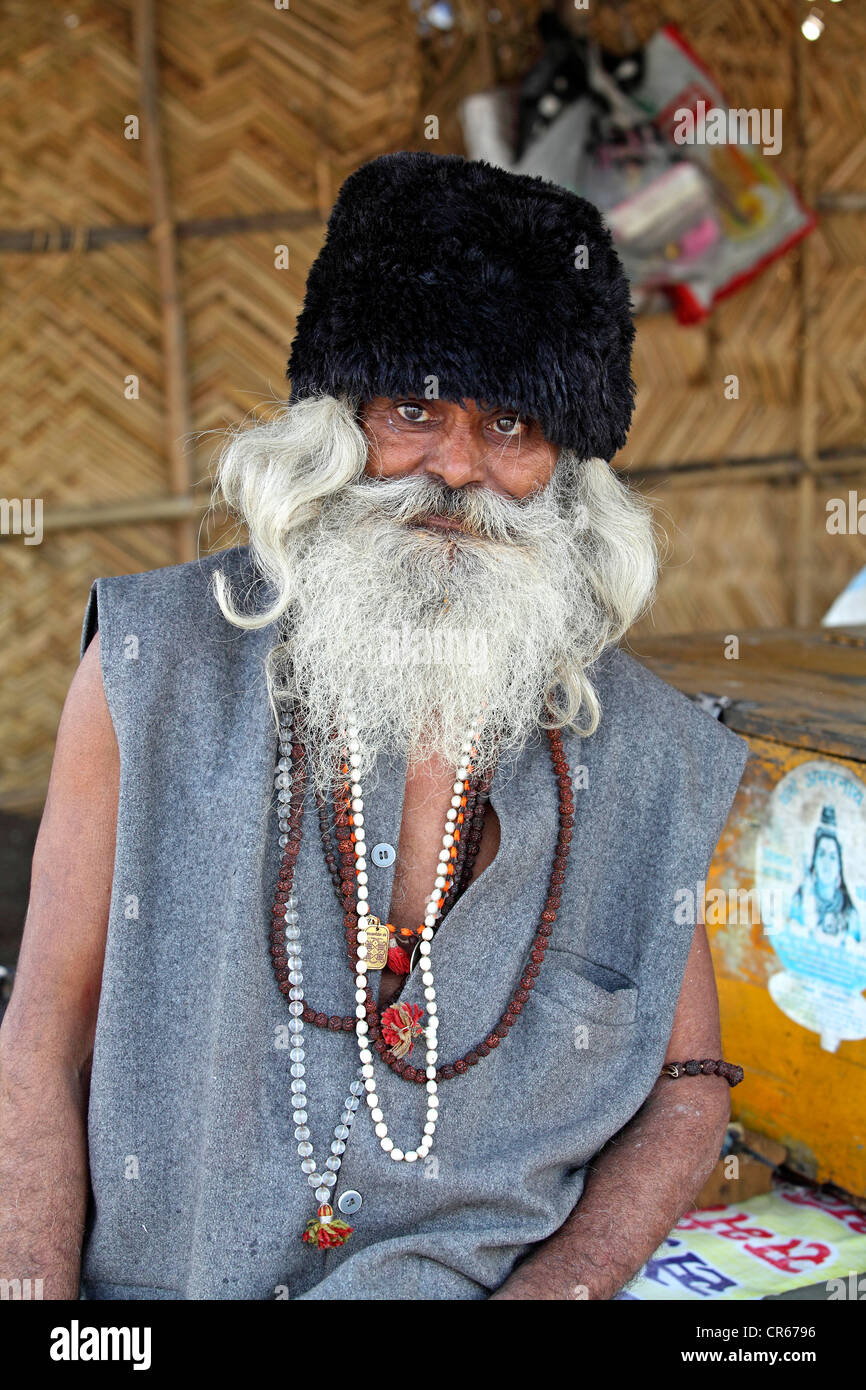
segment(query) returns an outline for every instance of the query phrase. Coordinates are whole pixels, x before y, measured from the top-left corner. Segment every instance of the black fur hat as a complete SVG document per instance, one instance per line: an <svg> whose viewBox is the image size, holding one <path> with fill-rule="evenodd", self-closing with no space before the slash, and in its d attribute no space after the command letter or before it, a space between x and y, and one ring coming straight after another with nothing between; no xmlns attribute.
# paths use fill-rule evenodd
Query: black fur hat
<svg viewBox="0 0 866 1390"><path fill-rule="evenodd" d="M334 395L470 399L488 407L509 407L536 419L551 442L574 449L581 458L610 458L625 443L635 400L629 365L634 334L628 283L601 216L592 204L555 184L456 156L400 151L361 165L343 184L330 216L325 243L311 268L288 367L292 401L320 394Z"/></svg>

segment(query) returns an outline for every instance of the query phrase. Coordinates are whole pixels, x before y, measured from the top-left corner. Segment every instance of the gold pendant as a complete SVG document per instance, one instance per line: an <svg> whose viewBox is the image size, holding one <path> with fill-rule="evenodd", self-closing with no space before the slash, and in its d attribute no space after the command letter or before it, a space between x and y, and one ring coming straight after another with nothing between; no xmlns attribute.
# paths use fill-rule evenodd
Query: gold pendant
<svg viewBox="0 0 866 1390"><path fill-rule="evenodd" d="M366 931L367 963L368 969L375 970L382 970L387 964L388 954L390 943L390 935L387 925L383 925L378 917L371 915L367 919Z"/></svg>

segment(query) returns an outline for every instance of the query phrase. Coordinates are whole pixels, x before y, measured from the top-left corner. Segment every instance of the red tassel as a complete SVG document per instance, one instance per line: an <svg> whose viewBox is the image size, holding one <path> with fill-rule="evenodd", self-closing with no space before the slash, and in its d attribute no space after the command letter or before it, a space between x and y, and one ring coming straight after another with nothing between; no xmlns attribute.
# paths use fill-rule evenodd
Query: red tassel
<svg viewBox="0 0 866 1390"><path fill-rule="evenodd" d="M420 1021L424 1012L418 1005L403 1003L387 1008L381 1017L382 1035L386 1043L391 1044L391 1053L399 1059L411 1054L414 1039L422 1034L423 1028Z"/></svg>
<svg viewBox="0 0 866 1390"><path fill-rule="evenodd" d="M304 1242L316 1245L320 1250L340 1246L348 1240L354 1229L340 1218L334 1216L332 1207L328 1204L324 1204L318 1208L317 1217L310 1219L302 1238Z"/></svg>
<svg viewBox="0 0 866 1390"><path fill-rule="evenodd" d="M410 972L410 961L408 956L401 946L395 944L389 947L387 962L388 969L397 974L406 975Z"/></svg>

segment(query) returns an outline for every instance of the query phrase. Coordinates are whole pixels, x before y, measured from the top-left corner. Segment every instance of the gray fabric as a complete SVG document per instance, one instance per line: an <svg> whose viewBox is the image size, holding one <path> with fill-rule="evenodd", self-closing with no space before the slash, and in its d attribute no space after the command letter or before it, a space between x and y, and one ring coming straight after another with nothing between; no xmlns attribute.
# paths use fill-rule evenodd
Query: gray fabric
<svg viewBox="0 0 866 1390"><path fill-rule="evenodd" d="M362 1101L335 1189L363 1194L351 1241L338 1251L314 1252L299 1239L316 1201L300 1170L291 1111L288 1052L276 1044L290 1016L270 968L267 935L279 854L272 804L276 734L266 700L263 660L273 634L242 632L223 621L209 589L218 566L245 588L252 580L247 550L237 549L192 564L95 582L85 622L82 651L99 624L104 685L120 748L121 773L115 872L90 1094L89 1147L93 1202L83 1254L83 1298L483 1299L506 1278L517 1259L560 1227L581 1196L585 1165L643 1104L661 1068L694 927L675 921L676 894L703 881L745 765L748 745L618 648L605 653L595 672L604 713L599 731L588 740L565 737L571 769L584 765L588 786L577 789L574 842L553 941L530 1000L505 1042L474 1069L440 1087L441 1117L430 1157L411 1166L391 1161L380 1149ZM544 735L494 777L490 799L502 823L499 853L445 919L433 943L443 1062L461 1056L494 1027L520 976L544 901L557 829L557 792ZM354 984L311 798L297 870L306 997L328 1014L354 1011ZM358 1062L355 1037L307 1027L309 1110L316 1156L323 1162ZM365 810L368 841L398 843L407 762L397 754L380 762ZM417 1145L424 1121L424 1090L377 1065L379 1092L393 1138L403 1148ZM395 869L371 866L371 900L385 921ZM421 981L412 974L404 998L423 1003Z"/></svg>

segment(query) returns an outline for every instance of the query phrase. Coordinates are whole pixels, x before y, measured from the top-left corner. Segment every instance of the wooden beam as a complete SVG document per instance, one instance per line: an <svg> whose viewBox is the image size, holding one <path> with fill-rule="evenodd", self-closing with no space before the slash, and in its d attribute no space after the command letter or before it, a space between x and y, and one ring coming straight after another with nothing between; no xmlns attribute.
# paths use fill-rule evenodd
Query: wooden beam
<svg viewBox="0 0 866 1390"><path fill-rule="evenodd" d="M851 212L856 213L866 212L866 192L852 191L848 192L829 192L818 195L816 202L817 210L841 213Z"/></svg>
<svg viewBox="0 0 866 1390"><path fill-rule="evenodd" d="M85 529L98 529L114 526L136 525L157 522L181 522L192 525L196 530L198 520L209 508L210 502L187 494L134 499L101 505L86 505L78 507L47 507L43 515L43 530L45 534Z"/></svg>
<svg viewBox="0 0 866 1390"><path fill-rule="evenodd" d="M715 465L634 469L621 474L624 480L646 486L662 485L673 488L706 487L779 479L792 481L801 475L802 467L798 459L728 464L723 462ZM866 459L862 466L866 471Z"/></svg>
<svg viewBox="0 0 866 1390"><path fill-rule="evenodd" d="M804 464L798 456L779 455L696 461L682 464L655 463L616 470L624 479L646 481L663 481L675 486L710 485L775 478L797 479L804 475ZM831 478L866 472L866 446L858 450L847 450L843 453L831 450L815 455L813 471L816 477Z"/></svg>
<svg viewBox="0 0 866 1390"><path fill-rule="evenodd" d="M42 229L0 229L0 252L13 252L17 254L56 254L62 252L93 252L116 243L147 240L153 238L154 228L151 224L140 224L81 227L68 224L61 224L55 227ZM317 208L280 210L221 218L190 219L173 223L177 240L205 237L215 237L274 229L291 230L320 224L323 220Z"/></svg>
<svg viewBox="0 0 866 1390"><path fill-rule="evenodd" d="M104 504L86 504L79 506L49 506L43 511L42 528L43 534L55 534L64 532L165 522L189 522L197 532L200 519L212 509L219 517L228 518L228 509L221 503L212 504L211 500L191 495L162 495L152 497L136 498ZM0 531L0 545L20 543L18 535Z"/></svg>

